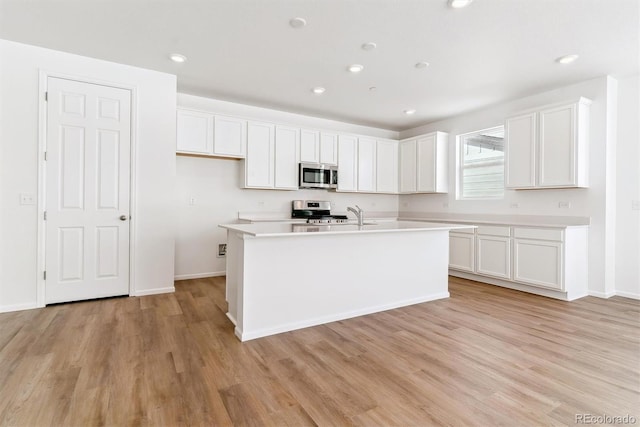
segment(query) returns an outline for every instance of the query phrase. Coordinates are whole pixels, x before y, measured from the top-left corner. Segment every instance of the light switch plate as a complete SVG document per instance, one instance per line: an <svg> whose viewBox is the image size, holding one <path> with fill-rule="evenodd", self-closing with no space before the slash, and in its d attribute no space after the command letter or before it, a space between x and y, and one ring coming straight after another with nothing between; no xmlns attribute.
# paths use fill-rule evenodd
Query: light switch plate
<svg viewBox="0 0 640 427"><path fill-rule="evenodd" d="M23 205L35 205L36 203L36 198L34 194L30 193L21 193L20 196L20 204Z"/></svg>
<svg viewBox="0 0 640 427"><path fill-rule="evenodd" d="M558 207L561 208L570 208L571 206L571 202L561 201L558 203Z"/></svg>
<svg viewBox="0 0 640 427"><path fill-rule="evenodd" d="M632 200L632 210L636 211L640 211L640 200Z"/></svg>

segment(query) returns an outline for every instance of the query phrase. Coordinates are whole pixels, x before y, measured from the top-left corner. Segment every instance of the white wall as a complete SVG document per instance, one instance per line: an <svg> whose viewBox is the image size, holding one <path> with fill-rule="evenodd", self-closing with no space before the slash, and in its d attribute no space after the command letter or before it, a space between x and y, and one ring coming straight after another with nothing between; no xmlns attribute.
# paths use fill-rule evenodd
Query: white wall
<svg viewBox="0 0 640 427"><path fill-rule="evenodd" d="M199 277L225 273L225 259L216 257L218 243L226 243L226 231L219 228L218 224L236 222L239 212L280 212L284 215L290 215L292 199L317 199L333 201L333 213L344 212L347 206L358 204L367 212L397 212L398 196L391 195L339 193L322 190L309 190L287 191L241 189L241 178L243 171L243 161L220 159L177 156L178 231L176 237L176 256L175 273L177 278ZM178 94L178 105L184 107L303 127L359 134L383 138L398 138L397 132L328 120L182 94ZM188 204L191 197L195 198L195 205Z"/></svg>
<svg viewBox="0 0 640 427"><path fill-rule="evenodd" d="M617 213L616 254L616 293L625 296L640 298L640 208L633 210L633 202L640 203L640 76L637 75L619 80L618 109L617 182Z"/></svg>
<svg viewBox="0 0 640 427"><path fill-rule="evenodd" d="M36 307L37 285L43 268L37 265L37 227L40 215L36 206L23 206L19 204L19 193L38 194L38 147L39 107L42 96L39 86L39 72L43 71L133 87L136 98L134 109L137 122L134 126L136 198L132 224L135 233L132 248L135 258L133 282L135 295L173 289L174 232L175 228L174 200L175 172L175 126L176 80L175 76L22 44L0 40L0 94L0 143L2 154L0 166L2 179L0 183L0 249L2 269L0 273L0 311Z"/></svg>
<svg viewBox="0 0 640 427"><path fill-rule="evenodd" d="M432 131L438 130L450 133L449 168L449 183L455 183L456 135L504 124L505 118L520 111L560 102L577 100L581 95L594 101L591 108L589 179L591 187L583 189L521 190L505 190L505 199L497 201L456 200L455 185L450 186L450 193L441 195L404 195L400 197L400 212L408 212L492 213L496 214L584 216L592 218L589 233L589 290L593 295L606 296L613 292L614 283L606 283L606 278L615 278L615 265L606 263L605 247L615 236L605 236L607 217L615 214L615 206L606 206L606 188L615 172L607 168L607 162L612 163L611 154L615 152L615 141L609 140L613 124L607 122L609 104L616 82L607 77L601 77L488 108L406 131L400 133L402 139ZM558 208L561 201L570 203L570 208Z"/></svg>

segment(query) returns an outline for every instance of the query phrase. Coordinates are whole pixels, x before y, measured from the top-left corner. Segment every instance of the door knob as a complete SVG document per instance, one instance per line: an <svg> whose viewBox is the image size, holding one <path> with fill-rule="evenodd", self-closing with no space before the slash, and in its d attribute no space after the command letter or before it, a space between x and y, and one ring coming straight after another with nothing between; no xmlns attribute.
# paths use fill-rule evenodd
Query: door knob
<svg viewBox="0 0 640 427"><path fill-rule="evenodd" d="M122 215L118 218L122 221L126 221L127 220L127 216L126 215Z"/></svg>

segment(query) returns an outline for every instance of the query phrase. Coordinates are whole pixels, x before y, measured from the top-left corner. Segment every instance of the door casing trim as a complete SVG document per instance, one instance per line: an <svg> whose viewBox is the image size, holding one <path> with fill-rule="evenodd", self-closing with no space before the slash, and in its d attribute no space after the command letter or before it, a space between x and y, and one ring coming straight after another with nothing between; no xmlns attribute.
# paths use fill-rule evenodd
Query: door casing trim
<svg viewBox="0 0 640 427"><path fill-rule="evenodd" d="M38 133L38 149L37 162L38 166L37 189L37 210L38 214L37 229L37 271L36 276L37 280L36 287L37 293L36 304L38 308L45 307L46 303L46 282L43 278L46 264L46 222L43 217L46 205L46 163L45 159L47 126L47 103L45 96L48 89L48 81L49 77L76 81L82 83L101 85L131 91L131 116L130 135L131 139L130 154L130 210L129 243L129 296L136 295L135 271L136 247L135 243L137 218L137 177L138 129L137 120L138 86L120 82L107 81L93 78L48 70L39 69L39 86L38 90L39 102Z"/></svg>

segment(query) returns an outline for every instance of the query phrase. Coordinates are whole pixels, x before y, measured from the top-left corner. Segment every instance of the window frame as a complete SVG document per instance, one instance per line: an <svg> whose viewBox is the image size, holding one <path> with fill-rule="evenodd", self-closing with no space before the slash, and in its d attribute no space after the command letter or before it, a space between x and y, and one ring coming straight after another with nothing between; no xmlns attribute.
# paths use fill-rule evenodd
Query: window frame
<svg viewBox="0 0 640 427"><path fill-rule="evenodd" d="M463 146L465 138L471 135L494 132L500 129L504 131L506 130L504 124L494 126L457 135L456 140L456 200L465 201L476 201L499 200L504 200L505 198L504 190L506 190L505 173L503 170L503 192L501 196L483 197L463 197L463 176L465 168L464 165L464 155L465 151ZM506 145L506 133L505 135L505 147ZM502 162L504 166L506 158Z"/></svg>

